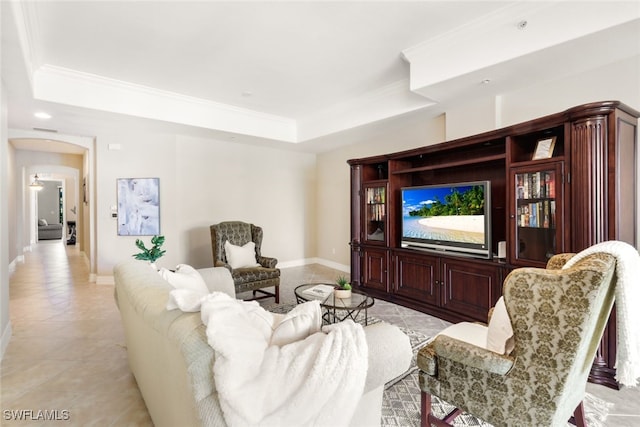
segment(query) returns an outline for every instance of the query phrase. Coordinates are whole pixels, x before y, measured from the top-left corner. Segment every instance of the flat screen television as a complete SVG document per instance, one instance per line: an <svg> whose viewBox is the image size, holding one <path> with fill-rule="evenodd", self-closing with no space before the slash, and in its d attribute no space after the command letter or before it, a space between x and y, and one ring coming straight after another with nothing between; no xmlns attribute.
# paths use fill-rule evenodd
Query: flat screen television
<svg viewBox="0 0 640 427"><path fill-rule="evenodd" d="M482 258L491 258L491 213L490 180L411 187L401 188L402 210L402 247L441 251L446 251L456 254L467 255Z"/></svg>

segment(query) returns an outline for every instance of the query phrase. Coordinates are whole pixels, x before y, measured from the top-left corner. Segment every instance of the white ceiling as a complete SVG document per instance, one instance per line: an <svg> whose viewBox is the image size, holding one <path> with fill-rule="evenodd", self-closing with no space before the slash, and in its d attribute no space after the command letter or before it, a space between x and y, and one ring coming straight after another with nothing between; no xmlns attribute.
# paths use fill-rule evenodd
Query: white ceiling
<svg viewBox="0 0 640 427"><path fill-rule="evenodd" d="M503 1L389 1L340 2L320 1L280 2L212 1L196 2L174 1L19 1L2 3L2 72L9 95L9 127L22 129L47 128L66 134L92 136L98 123L133 117L209 130L223 137L279 141L303 145L331 134L424 109L433 109L464 97L493 95L640 54L640 1L535 2ZM35 110L47 111L54 117L45 121L32 117Z"/></svg>

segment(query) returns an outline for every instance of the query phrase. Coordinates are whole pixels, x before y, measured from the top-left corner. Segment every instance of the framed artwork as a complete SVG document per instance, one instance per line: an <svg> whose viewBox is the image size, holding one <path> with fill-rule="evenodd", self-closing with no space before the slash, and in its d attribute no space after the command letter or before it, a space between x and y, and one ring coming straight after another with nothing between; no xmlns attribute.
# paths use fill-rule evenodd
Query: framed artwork
<svg viewBox="0 0 640 427"><path fill-rule="evenodd" d="M159 185L159 178L117 178L117 207L118 235L123 236L151 236L160 234Z"/></svg>
<svg viewBox="0 0 640 427"><path fill-rule="evenodd" d="M554 148L556 140L556 136L548 138L539 140L537 143L535 151L533 155L532 160L544 159L551 158L553 155Z"/></svg>

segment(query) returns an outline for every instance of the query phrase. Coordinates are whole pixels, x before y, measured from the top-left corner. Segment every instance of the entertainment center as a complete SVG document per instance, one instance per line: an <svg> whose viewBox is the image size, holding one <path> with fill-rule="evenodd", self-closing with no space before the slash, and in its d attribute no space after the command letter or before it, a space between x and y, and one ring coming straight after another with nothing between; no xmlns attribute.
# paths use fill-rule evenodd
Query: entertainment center
<svg viewBox="0 0 640 427"><path fill-rule="evenodd" d="M449 321L486 321L488 312L500 296L503 280L512 269L520 267L544 267L552 254L579 251L601 241L620 240L636 246L637 166L637 121L640 113L616 100L581 105L556 114L473 136L410 150L348 161L351 168L351 283L375 297L425 312ZM616 332L614 307L591 373L591 381L616 388L615 373ZM506 259L497 259L499 242L506 242Z"/></svg>

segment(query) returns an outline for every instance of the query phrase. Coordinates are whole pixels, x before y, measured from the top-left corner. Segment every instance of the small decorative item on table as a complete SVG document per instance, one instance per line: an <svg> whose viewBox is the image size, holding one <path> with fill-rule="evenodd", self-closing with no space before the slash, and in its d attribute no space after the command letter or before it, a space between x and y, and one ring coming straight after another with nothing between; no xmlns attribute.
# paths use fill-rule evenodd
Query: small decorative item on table
<svg viewBox="0 0 640 427"><path fill-rule="evenodd" d="M336 288L334 291L334 296L339 299L350 298L351 296L351 290L352 288L348 280L345 276L339 276L336 280Z"/></svg>

